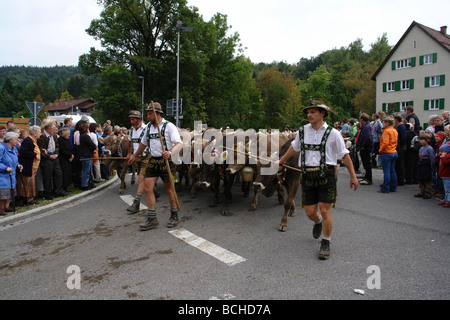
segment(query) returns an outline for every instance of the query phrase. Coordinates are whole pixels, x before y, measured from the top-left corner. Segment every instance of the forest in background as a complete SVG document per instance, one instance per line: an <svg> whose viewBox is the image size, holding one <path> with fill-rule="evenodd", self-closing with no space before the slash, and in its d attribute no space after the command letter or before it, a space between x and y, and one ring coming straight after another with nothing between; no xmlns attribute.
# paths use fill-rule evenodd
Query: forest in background
<svg viewBox="0 0 450 320"><path fill-rule="evenodd" d="M385 33L365 51L360 38L347 45L328 50L314 57L300 58L297 64L289 64L284 62L256 63L244 56L238 33L230 34L226 16L218 13L209 21L204 21L195 7L188 7L185 0L155 1L119 0L105 0L100 2L104 8L99 19L92 21L87 33L101 41L104 50L92 49L87 53L80 56L78 66L35 67L13 66L0 66L0 116L11 116L12 112L29 115L24 101L53 102L61 98L92 98L99 103L93 116L100 122L110 119L116 124L129 126L127 114L130 109L141 109L141 76L145 79L145 91L144 102L159 101L165 107L165 101L176 97L176 57L177 21L183 21L185 26L193 26L193 32L182 32L180 42L180 96L183 100L183 114L182 127L192 127L196 119L215 127L250 128L282 128L287 124L294 128L306 122L302 109L311 98L320 98L337 112L328 121L357 116L361 112L371 113L375 112L375 82L370 79L391 49Z"/></svg>

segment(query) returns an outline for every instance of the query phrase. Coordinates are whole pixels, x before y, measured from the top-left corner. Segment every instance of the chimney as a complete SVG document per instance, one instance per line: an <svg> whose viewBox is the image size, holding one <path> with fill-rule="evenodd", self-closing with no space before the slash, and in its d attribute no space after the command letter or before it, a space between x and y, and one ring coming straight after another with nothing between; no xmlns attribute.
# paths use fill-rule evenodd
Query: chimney
<svg viewBox="0 0 450 320"><path fill-rule="evenodd" d="M441 26L440 29L441 34L445 35L446 37L447 33L447 26Z"/></svg>

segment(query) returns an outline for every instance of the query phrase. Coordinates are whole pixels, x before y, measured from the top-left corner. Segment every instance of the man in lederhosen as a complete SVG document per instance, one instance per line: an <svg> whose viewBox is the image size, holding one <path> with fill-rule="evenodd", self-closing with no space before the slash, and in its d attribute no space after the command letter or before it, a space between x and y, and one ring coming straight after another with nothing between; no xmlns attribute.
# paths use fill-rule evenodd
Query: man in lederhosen
<svg viewBox="0 0 450 320"><path fill-rule="evenodd" d="M135 110L131 110L129 114L129 118L132 126L130 129L130 133L128 137L129 143L127 158L129 160L134 153L138 150L140 143L145 132L145 125L142 120L141 113ZM136 196L132 204L126 210L131 213L135 213L139 211L141 199L144 189L144 179L145 173L148 163L149 151L147 147L141 155L137 157L135 161L137 169L138 179L138 185L137 189Z"/></svg>
<svg viewBox="0 0 450 320"><path fill-rule="evenodd" d="M341 159L350 174L350 187L356 190L358 186L358 182L348 150L340 133L331 126L328 126L324 119L328 114L328 112L335 112L320 101L315 99L310 101L308 106L304 110L310 123L301 127L298 132L288 151L279 159L279 164L282 165L297 152L300 152L299 163L302 170L302 202L308 218L314 222L313 233L313 238L318 239L323 232L320 250L319 251L319 259L324 260L328 259L330 255L330 240L333 223L331 212L331 205L336 202L336 171L337 160Z"/></svg>
<svg viewBox="0 0 450 320"><path fill-rule="evenodd" d="M167 227L171 228L176 226L179 222L177 204L174 191L170 182L170 177L165 163L165 159L169 160L170 171L173 177L175 174L175 164L171 161L171 156L179 151L182 147L180 135L176 126L162 117L163 112L160 103L153 103L156 113L156 118L151 104L146 110L149 122L146 127L138 149L129 159L129 164L132 164L141 153L149 146L151 156L145 173L144 186L144 190L148 208L146 222L139 227L143 231L153 229L157 227L159 223L156 214L156 199L153 192L157 179L160 177L168 194L171 207L170 212L170 218ZM159 127L165 150L163 153L158 130L157 123L159 123Z"/></svg>

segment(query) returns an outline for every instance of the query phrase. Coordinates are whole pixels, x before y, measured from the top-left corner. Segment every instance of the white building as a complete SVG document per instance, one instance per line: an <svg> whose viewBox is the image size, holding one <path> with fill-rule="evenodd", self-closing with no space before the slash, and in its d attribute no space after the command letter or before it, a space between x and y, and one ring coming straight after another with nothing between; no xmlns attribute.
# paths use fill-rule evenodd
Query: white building
<svg viewBox="0 0 450 320"><path fill-rule="evenodd" d="M415 114L419 117L422 126L426 128L430 115L440 115L445 108L450 109L450 84L446 84L450 71L450 37L447 33L447 26L440 27L440 31L429 28L416 22L413 22L372 77L376 82L376 111L383 110L388 114L399 113L404 113L407 105L413 105Z"/></svg>

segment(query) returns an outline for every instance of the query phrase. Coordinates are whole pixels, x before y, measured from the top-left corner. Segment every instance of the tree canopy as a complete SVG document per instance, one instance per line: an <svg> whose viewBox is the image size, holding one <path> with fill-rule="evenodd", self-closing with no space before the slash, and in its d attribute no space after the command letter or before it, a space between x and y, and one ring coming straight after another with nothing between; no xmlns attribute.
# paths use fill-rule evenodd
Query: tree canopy
<svg viewBox="0 0 450 320"><path fill-rule="evenodd" d="M331 121L340 120L344 117L355 117L361 112L371 113L375 111L375 82L369 79L391 50L385 33L372 44L369 51L364 51L361 39L357 39L346 46L330 49L314 57L300 58L298 64L291 64L281 61L269 63L255 63L243 54L241 41L238 33L231 30L226 15L217 13L208 21L204 21L197 8L188 5L186 0L98 0L102 10L99 18L92 21L86 32L101 43L102 49L91 48L88 52L80 56L78 67L57 67L36 69L36 67L0 67L0 115L8 116L11 111L27 113L24 101L31 101L38 96L46 103L59 99L64 92L76 98L92 98L97 102L96 119L101 122L109 118L116 124L129 126L128 113L131 109L141 110L141 92L142 78L144 85L144 102L159 101L164 107L167 100L176 98L178 34L180 39L179 72L179 92L183 102L183 114L182 127L193 127L194 121L201 120L211 126L242 128L282 128L287 124L295 128L307 121L301 109L312 98L320 98L337 112L329 117ZM180 20L183 27L193 27L192 32L186 32L178 25Z"/></svg>

